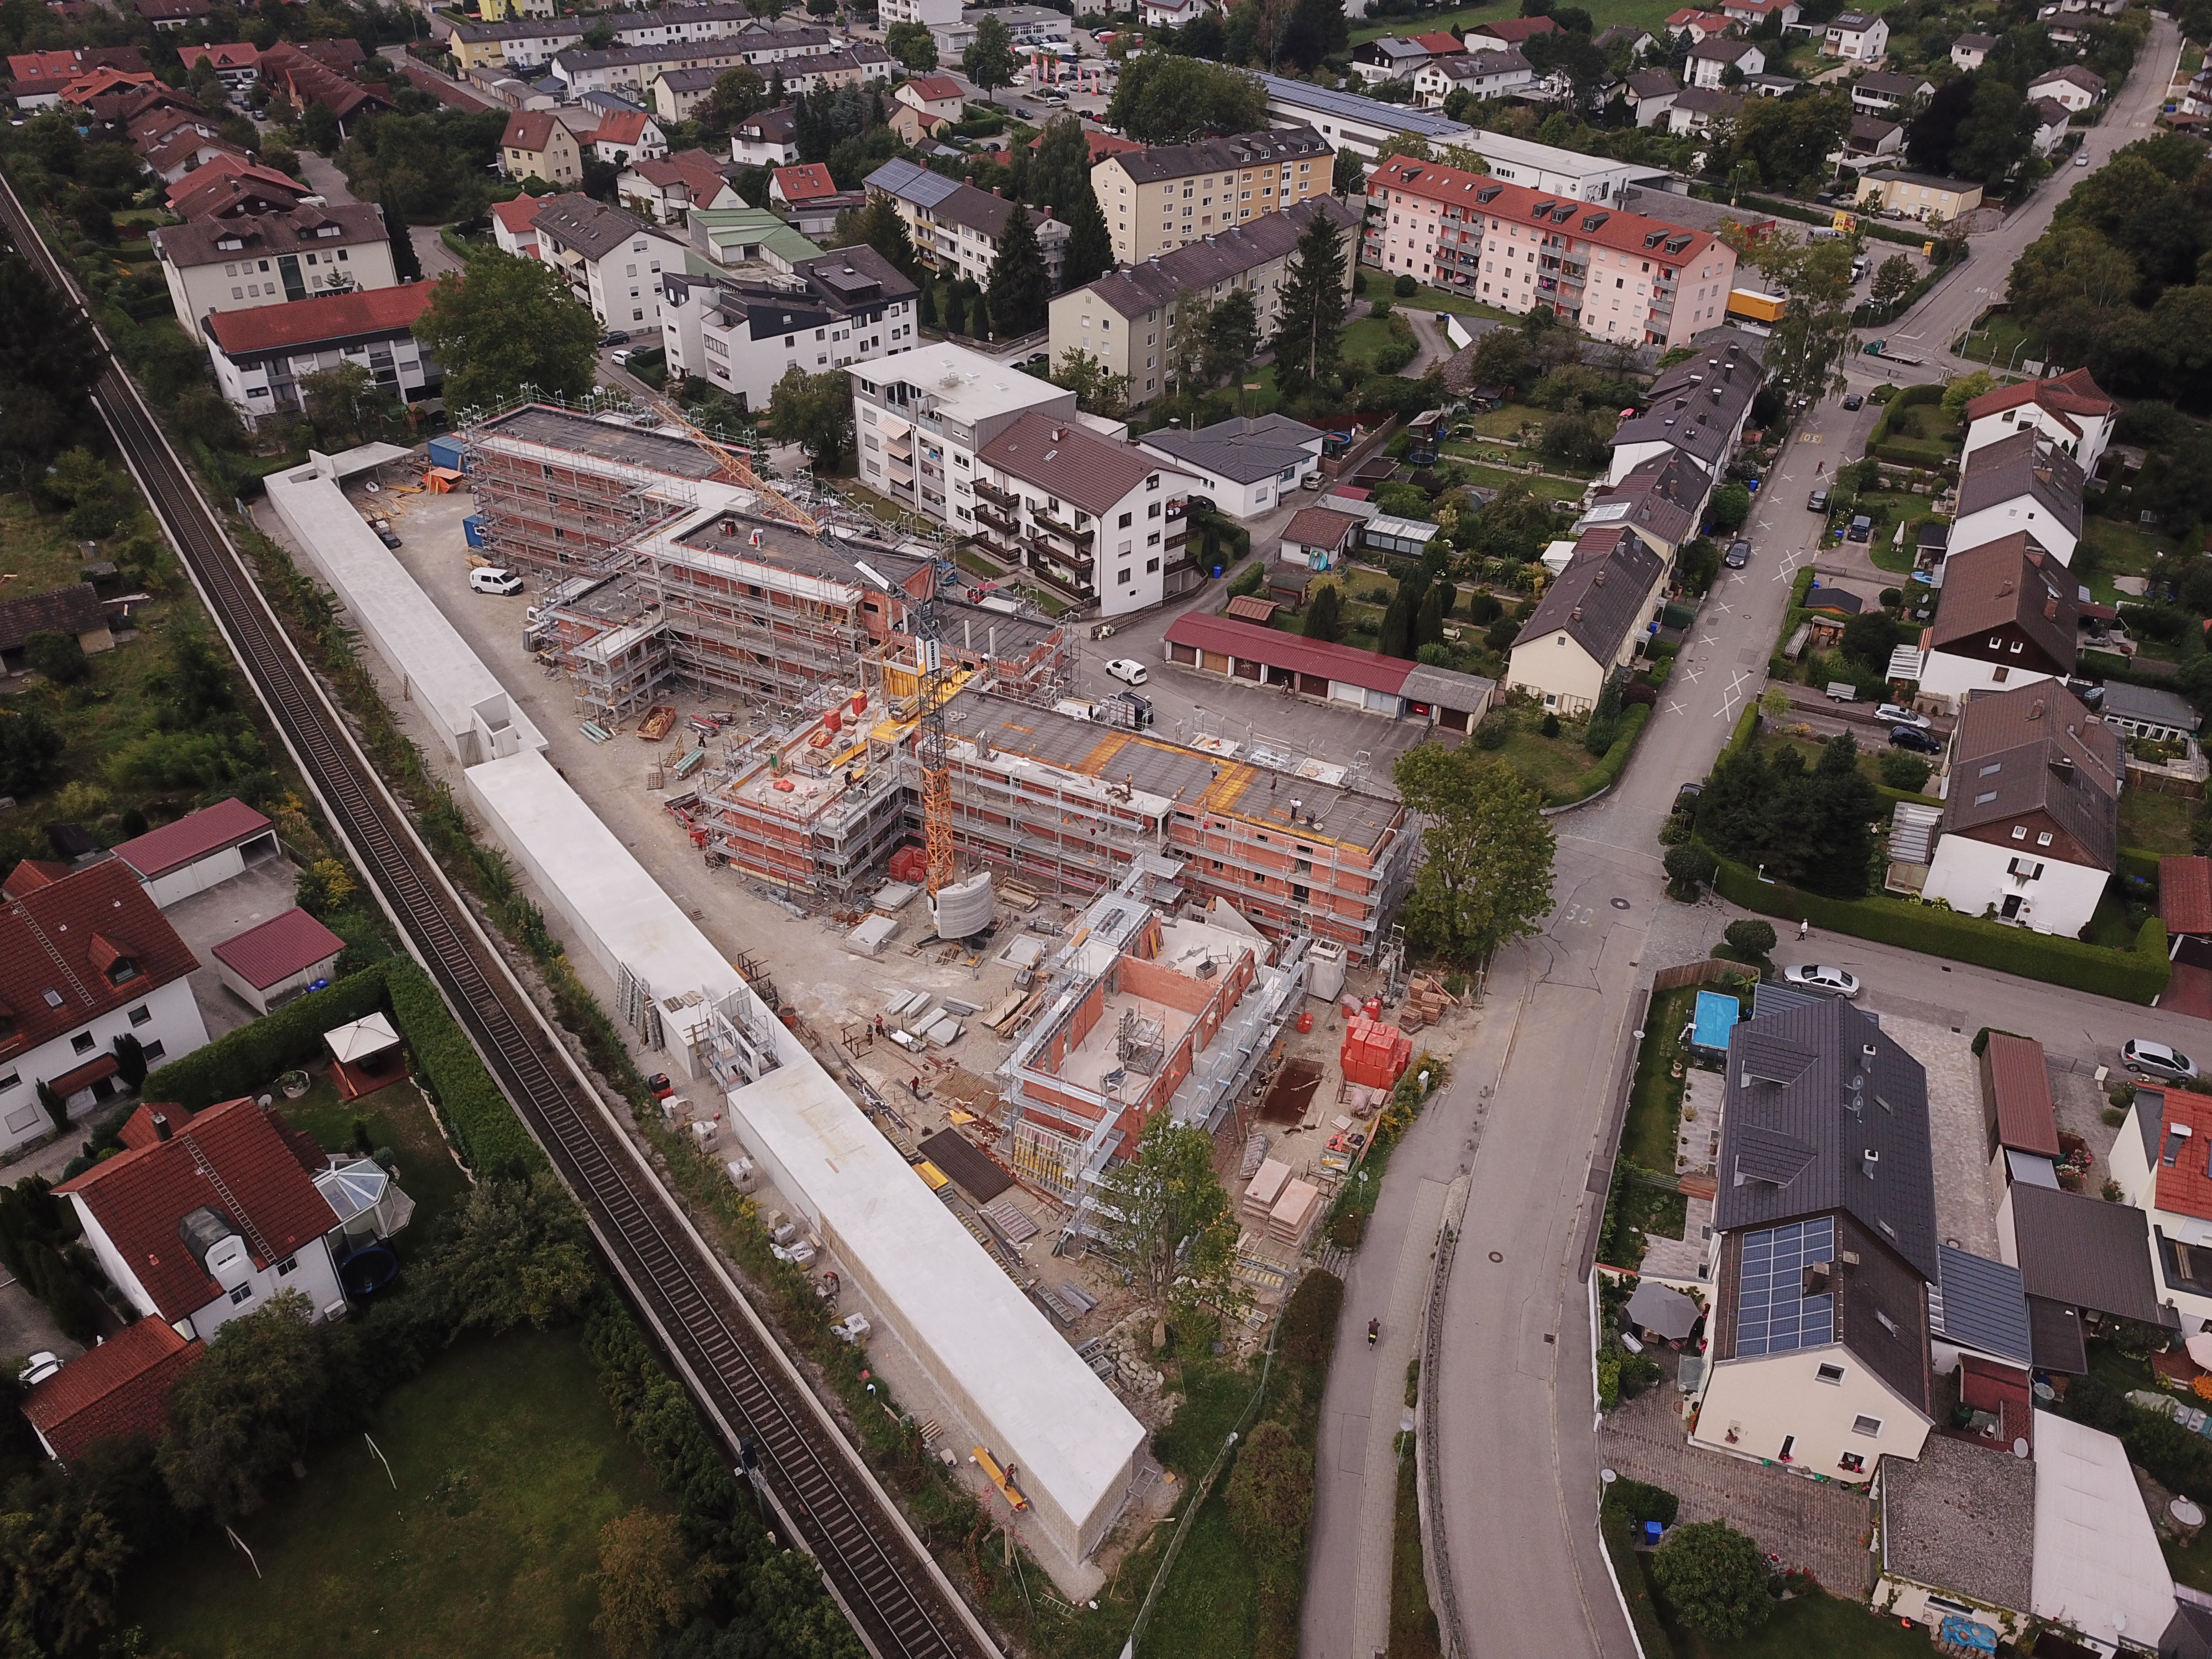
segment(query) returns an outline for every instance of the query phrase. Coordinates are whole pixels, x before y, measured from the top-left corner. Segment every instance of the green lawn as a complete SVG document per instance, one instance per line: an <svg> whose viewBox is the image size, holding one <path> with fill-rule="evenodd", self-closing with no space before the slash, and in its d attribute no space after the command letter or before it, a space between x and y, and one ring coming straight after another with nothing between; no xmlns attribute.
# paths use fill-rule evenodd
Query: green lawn
<svg viewBox="0 0 2212 1659"><path fill-rule="evenodd" d="M2112 604L2130 599L2114 586L2112 578L2124 575L2148 576L2163 564L2158 555L2169 548L2171 539L2106 517L2089 517L2084 523L2084 542L2092 556L2092 568L2084 579L2098 602Z"/></svg>
<svg viewBox="0 0 2212 1659"><path fill-rule="evenodd" d="M2018 363L2023 359L2035 355L2033 346L2024 346L2025 331L2009 312L1991 313L1983 324L1958 343L1954 355L1970 361L1987 363L2002 373L2009 366L2013 373L2019 373Z"/></svg>
<svg viewBox="0 0 2212 1659"><path fill-rule="evenodd" d="M187 1659L285 1659L311 1650L321 1659L496 1659L595 1655L597 1530L638 1504L665 1506L647 1463L619 1431L574 1331L520 1334L457 1351L383 1402L371 1429L398 1484L360 1437L336 1441L311 1462L309 1476L236 1527L257 1558L260 1577L220 1534L201 1533L132 1571L123 1625L143 1627L148 1651L171 1650Z"/></svg>
<svg viewBox="0 0 2212 1659"><path fill-rule="evenodd" d="M307 1095L295 1101L278 1099L281 1113L294 1128L312 1134L327 1152L351 1149L356 1121L366 1125L373 1147L390 1147L397 1154L398 1182L417 1206L413 1219L399 1241L403 1256L421 1250L434 1237L440 1219L466 1194L468 1182L441 1134L428 1106L411 1081L398 1083L357 1102L343 1101L325 1073Z"/></svg>
<svg viewBox="0 0 2212 1659"><path fill-rule="evenodd" d="M1401 1659L1443 1659L1439 1626L1428 1598L1417 1492L1417 1468L1410 1452L1399 1464L1391 1579L1392 1596L1389 1652Z"/></svg>
<svg viewBox="0 0 2212 1659"><path fill-rule="evenodd" d="M1544 710L1512 702L1495 710L1487 719L1508 726L1510 734L1504 746L1493 753L1546 799L1569 791L1598 761L1582 746L1583 721L1562 721L1558 737L1546 738L1540 730Z"/></svg>
<svg viewBox="0 0 2212 1659"><path fill-rule="evenodd" d="M1245 1548L1235 1537L1225 1508L1225 1474L1197 1516L1154 1609L1144 1645L1152 1651L1183 1659L1249 1659L1255 1648L1258 1623L1258 1581Z"/></svg>
<svg viewBox="0 0 2212 1659"><path fill-rule="evenodd" d="M1875 1614L1863 1604L1824 1595L1802 1595L1778 1604L1765 1625L1744 1638L1730 1641L1709 1641L1677 1632L1678 1652L1684 1656L1706 1656L1708 1659L1801 1659L1814 1654L1823 1659L1926 1659L1931 1650L1927 1635Z"/></svg>
<svg viewBox="0 0 2212 1659"><path fill-rule="evenodd" d="M2190 829L2192 805L2186 798L2130 787L2123 791L2120 807L2120 842L2124 847L2160 854L2185 855L2192 851Z"/></svg>
<svg viewBox="0 0 2212 1659"><path fill-rule="evenodd" d="M78 582L86 560L80 544L66 534L61 515L38 512L24 496L14 494L0 495L0 568L9 579L0 582L0 600L12 600Z"/></svg>
<svg viewBox="0 0 2212 1659"><path fill-rule="evenodd" d="M1654 1173L1672 1175L1675 1167L1675 1143L1686 1082L1670 1075L1674 1060L1687 1054L1681 1033L1693 1018L1698 987L1690 985L1655 996L1644 1021L1644 1031L1621 1138L1620 1156Z"/></svg>

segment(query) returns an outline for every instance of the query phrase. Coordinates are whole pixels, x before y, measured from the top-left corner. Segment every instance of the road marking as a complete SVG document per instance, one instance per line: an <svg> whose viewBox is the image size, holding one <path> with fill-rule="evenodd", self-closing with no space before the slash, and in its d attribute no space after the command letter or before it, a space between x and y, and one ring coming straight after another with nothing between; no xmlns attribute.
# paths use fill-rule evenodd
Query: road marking
<svg viewBox="0 0 2212 1659"><path fill-rule="evenodd" d="M1700 665L1685 670L1685 678L1693 682L1699 680L1705 671L1704 665Z"/></svg>
<svg viewBox="0 0 2212 1659"><path fill-rule="evenodd" d="M1823 441L1823 434L1817 433L1808 433L1802 435L1800 441L1802 444L1817 445Z"/></svg>
<svg viewBox="0 0 2212 1659"><path fill-rule="evenodd" d="M1667 703L1667 712L1681 713L1686 712L1683 703L1671 699Z"/></svg>

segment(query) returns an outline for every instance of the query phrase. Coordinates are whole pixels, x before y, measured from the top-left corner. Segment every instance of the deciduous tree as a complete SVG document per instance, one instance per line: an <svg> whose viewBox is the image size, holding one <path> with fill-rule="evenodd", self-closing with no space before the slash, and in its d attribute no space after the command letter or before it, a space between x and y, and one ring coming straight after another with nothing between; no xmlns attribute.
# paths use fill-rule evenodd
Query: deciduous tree
<svg viewBox="0 0 2212 1659"><path fill-rule="evenodd" d="M1270 1418L1255 1425L1239 1450L1224 1494L1231 1526L1239 1541L1263 1560L1280 1563L1302 1559L1314 1500L1313 1456L1281 1422Z"/></svg>
<svg viewBox="0 0 2212 1659"><path fill-rule="evenodd" d="M1551 889L1554 835L1540 812L1541 799L1504 764L1479 754L1425 742L1402 754L1393 770L1401 797L1409 810L1426 815L1423 862L1403 913L1409 939L1455 960L1481 962L1506 943L1534 933L1553 907Z"/></svg>
<svg viewBox="0 0 2212 1659"><path fill-rule="evenodd" d="M1054 384L1076 393L1079 410L1110 418L1119 418L1127 413L1130 377L1110 372L1102 360L1080 349L1068 348L1050 376Z"/></svg>
<svg viewBox="0 0 2212 1659"><path fill-rule="evenodd" d="M937 70L939 57L933 36L927 26L918 22L902 22L891 25L885 36L884 49L912 74L923 74Z"/></svg>
<svg viewBox="0 0 2212 1659"><path fill-rule="evenodd" d="M1263 85L1247 73L1188 57L1152 51L1127 60L1109 109L1108 121L1140 142L1152 144L1181 143L1206 131L1243 132L1265 129L1267 100Z"/></svg>
<svg viewBox="0 0 2212 1659"><path fill-rule="evenodd" d="M848 376L836 369L811 375L793 365L776 384L772 392L769 422L770 433L778 441L799 444L809 454L816 471L834 472L843 451L851 440L854 424Z"/></svg>
<svg viewBox="0 0 2212 1659"><path fill-rule="evenodd" d="M1653 1560L1653 1577L1681 1622L1705 1637L1724 1640L1741 1637L1765 1622L1775 1604L1765 1590L1770 1568L1756 1541L1723 1521L1680 1524L1665 1538Z"/></svg>
<svg viewBox="0 0 2212 1659"><path fill-rule="evenodd" d="M1004 21L987 12L978 21L975 36L963 54L962 65L969 80L986 91L988 100L995 104L994 89L1010 84L1016 65L1011 35Z"/></svg>
<svg viewBox="0 0 2212 1659"><path fill-rule="evenodd" d="M1206 1305L1225 1309L1237 1301L1233 1270L1238 1225L1213 1167L1212 1139L1201 1128L1177 1124L1170 1113L1160 1112L1148 1120L1130 1157L1109 1169L1103 1183L1103 1223L1114 1255L1131 1273L1135 1291L1158 1310Z"/></svg>
<svg viewBox="0 0 2212 1659"><path fill-rule="evenodd" d="M542 1171L527 1175L487 1175L471 1188L430 1269L455 1329L479 1328L495 1333L527 1324L540 1329L575 1317L599 1280L582 1218L555 1176Z"/></svg>
<svg viewBox="0 0 2212 1659"><path fill-rule="evenodd" d="M599 1570L593 1579L600 1606L592 1625L603 1636L610 1659L650 1659L705 1600L709 1584L689 1551L675 1516L640 1508L605 1523L599 1531Z"/></svg>
<svg viewBox="0 0 2212 1659"><path fill-rule="evenodd" d="M575 302L561 275L541 262L488 249L471 259L464 271L442 275L413 331L445 370L445 397L449 409L488 408L512 401L529 385L544 393L571 398L582 396L594 383L597 325L591 313Z"/></svg>
<svg viewBox="0 0 2212 1659"><path fill-rule="evenodd" d="M287 1290L259 1308L224 1324L198 1363L184 1372L171 1393L168 1407L171 1431L161 1445L157 1462L174 1503L187 1512L205 1512L227 1523L259 1509L266 1480L302 1460L324 1417L332 1382L325 1334L309 1323L313 1310L304 1294Z"/></svg>

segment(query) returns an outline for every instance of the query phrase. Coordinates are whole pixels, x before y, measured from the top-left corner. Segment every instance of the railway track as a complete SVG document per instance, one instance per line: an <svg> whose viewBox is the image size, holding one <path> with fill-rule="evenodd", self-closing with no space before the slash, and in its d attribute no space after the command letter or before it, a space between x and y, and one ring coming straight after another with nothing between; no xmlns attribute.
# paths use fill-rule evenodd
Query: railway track
<svg viewBox="0 0 2212 1659"><path fill-rule="evenodd" d="M514 1106L584 1209L606 1260L733 1452L750 1455L786 1532L815 1556L829 1587L875 1659L998 1659L996 1646L944 1577L575 1064L420 841L292 644L234 546L100 335L104 362L92 395L203 599L327 817ZM74 304L83 297L40 236L9 181L0 178L0 217L18 249Z"/></svg>

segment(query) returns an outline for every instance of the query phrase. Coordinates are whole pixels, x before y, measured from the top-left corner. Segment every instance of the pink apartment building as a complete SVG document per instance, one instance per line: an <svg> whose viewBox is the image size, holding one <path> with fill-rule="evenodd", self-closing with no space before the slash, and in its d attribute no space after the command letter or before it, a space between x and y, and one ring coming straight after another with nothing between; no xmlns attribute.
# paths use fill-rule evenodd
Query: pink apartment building
<svg viewBox="0 0 2212 1659"><path fill-rule="evenodd" d="M1509 311L1524 312L1543 305L1595 337L1673 347L1722 322L1736 264L1735 252L1713 236L1634 214L1607 209L1430 162L1395 156L1376 169L1369 180L1364 258L1386 271L1457 290Z"/></svg>

